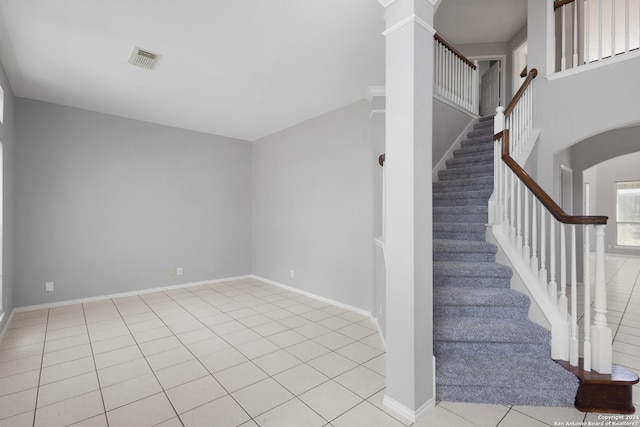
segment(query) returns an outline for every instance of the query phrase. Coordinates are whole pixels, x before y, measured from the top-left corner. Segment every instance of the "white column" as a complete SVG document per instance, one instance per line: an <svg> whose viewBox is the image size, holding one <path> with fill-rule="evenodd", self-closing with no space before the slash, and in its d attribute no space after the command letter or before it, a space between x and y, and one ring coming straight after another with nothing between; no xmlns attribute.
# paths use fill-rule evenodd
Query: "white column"
<svg viewBox="0 0 640 427"><path fill-rule="evenodd" d="M386 30L386 153L385 161L386 187L386 243L385 247L387 296L386 375L386 392L383 403L413 421L435 404L435 378L433 352L433 274L432 251L432 115L434 62L433 21L436 0L379 0L385 8Z"/></svg>

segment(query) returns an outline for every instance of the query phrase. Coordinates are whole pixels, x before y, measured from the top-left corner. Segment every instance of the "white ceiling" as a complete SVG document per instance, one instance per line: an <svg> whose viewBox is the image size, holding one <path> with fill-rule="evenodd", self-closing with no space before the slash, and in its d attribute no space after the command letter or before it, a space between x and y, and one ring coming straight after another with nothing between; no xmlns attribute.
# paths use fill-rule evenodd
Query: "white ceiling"
<svg viewBox="0 0 640 427"><path fill-rule="evenodd" d="M0 57L15 95L166 125L252 141L362 98L367 86L384 85L384 66L383 9L376 0L84 0L0 0ZM443 0L435 21L442 34L454 43L509 40L525 23L516 23L502 30L483 28L488 20L478 19L480 13L488 13L488 8L506 8L512 19L522 20L522 3L526 21L526 0ZM161 54L155 70L145 70L127 63L134 45Z"/></svg>
<svg viewBox="0 0 640 427"><path fill-rule="evenodd" d="M464 44L504 42L510 41L527 23L527 0L442 0L434 18L436 28L441 35L450 42L456 45Z"/></svg>

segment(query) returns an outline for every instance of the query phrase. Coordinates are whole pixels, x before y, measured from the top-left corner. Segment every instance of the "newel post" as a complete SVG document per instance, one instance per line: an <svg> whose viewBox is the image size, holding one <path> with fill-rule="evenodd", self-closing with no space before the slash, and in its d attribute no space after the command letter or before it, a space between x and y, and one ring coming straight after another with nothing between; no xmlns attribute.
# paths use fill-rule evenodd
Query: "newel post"
<svg viewBox="0 0 640 427"><path fill-rule="evenodd" d="M478 60L474 60L475 68L472 73L472 89L473 91L472 110L475 114L479 114L479 93L480 89L479 62Z"/></svg>
<svg viewBox="0 0 640 427"><path fill-rule="evenodd" d="M496 134L504 130L505 128L505 117L504 113L505 109L503 106L498 106L496 109L496 113L494 117L494 134Z"/></svg>
<svg viewBox="0 0 640 427"><path fill-rule="evenodd" d="M595 282L594 321L592 332L592 368L602 374L611 374L612 370L612 332L607 323L607 302L605 272L605 225L596 225L596 269Z"/></svg>

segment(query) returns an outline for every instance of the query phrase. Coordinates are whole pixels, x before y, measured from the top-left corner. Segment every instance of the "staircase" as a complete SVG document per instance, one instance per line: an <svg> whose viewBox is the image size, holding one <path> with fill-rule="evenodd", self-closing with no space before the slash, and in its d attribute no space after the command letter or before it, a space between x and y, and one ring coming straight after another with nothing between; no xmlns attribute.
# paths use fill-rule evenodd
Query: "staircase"
<svg viewBox="0 0 640 427"><path fill-rule="evenodd" d="M438 400L502 404L508 405L557 406L573 407L578 387L578 378L550 359L550 336L548 331L528 320L529 297L510 289L511 269L495 262L497 248L485 241L485 226L488 220L487 203L493 189L493 118L481 118L454 154L454 159L447 161L447 169L438 173L439 181L433 183L434 283L434 352L436 358L436 396Z"/></svg>

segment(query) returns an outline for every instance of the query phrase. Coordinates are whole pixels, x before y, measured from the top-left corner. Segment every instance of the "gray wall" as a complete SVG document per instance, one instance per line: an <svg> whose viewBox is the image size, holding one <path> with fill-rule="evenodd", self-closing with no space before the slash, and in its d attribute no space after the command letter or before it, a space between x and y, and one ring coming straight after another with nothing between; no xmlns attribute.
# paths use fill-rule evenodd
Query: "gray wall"
<svg viewBox="0 0 640 427"><path fill-rule="evenodd" d="M117 293L247 274L251 273L250 247L251 207L251 145L247 142L182 130L31 100L17 98L15 286L15 305L21 306ZM55 292L44 293L44 281L55 281ZM176 267L184 267L184 276L171 275Z"/></svg>
<svg viewBox="0 0 640 427"><path fill-rule="evenodd" d="M374 293L374 279L373 168L377 167L377 155L370 145L369 124L370 104L364 100L331 112L254 142L253 149L253 274L369 311L373 311ZM292 269L295 277L289 277Z"/></svg>
<svg viewBox="0 0 640 427"><path fill-rule="evenodd" d="M3 215L2 222L3 226L2 281L2 306L7 315L14 308L14 273L13 264L14 254L13 250L14 230L14 167L15 133L14 129L15 107L15 99L3 68L0 63L0 84L4 91L4 122L0 124L0 139L3 145ZM5 315L0 323L0 332L9 317Z"/></svg>
<svg viewBox="0 0 640 427"><path fill-rule="evenodd" d="M640 86L636 80L640 67L640 57L636 56L628 60L592 69L572 75L549 79L546 75L548 58L546 48L547 30L556 24L546 22L549 3L545 1L528 0L528 68L537 68L540 73L534 84L534 119L537 127L541 129L541 137L537 148L537 173L540 185L550 194L557 194L558 176L554 156L561 151L579 142L608 130L630 125L640 123L640 110L637 105L640 94Z"/></svg>
<svg viewBox="0 0 640 427"><path fill-rule="evenodd" d="M639 250L627 249L620 247L616 248L617 242L616 210L615 187L615 182L628 181L640 181L640 152L634 153L614 158L598 164L594 167L597 178L597 183L595 191L595 203L599 208L598 213L609 217L606 229L605 239L606 249L607 253L614 253L632 255L640 255Z"/></svg>
<svg viewBox="0 0 640 427"><path fill-rule="evenodd" d="M613 184L610 176L616 176L613 170L609 173L601 173L599 165L608 164L618 164L619 170L618 181L640 179L638 163L632 164L629 159L637 158L637 153L632 156L630 154L640 152L640 126L631 126L604 132L587 139L564 151L570 155L574 174L573 180L574 186L574 211L583 214L583 186L587 175L591 177L591 194L597 194L596 198L591 197L591 215L604 215L609 217L606 233L607 244L613 245L606 251L611 253L632 254L638 254L637 252L614 248L615 242L615 217L613 207L605 203L612 203L612 194L606 195L606 186L601 186L601 180L609 182L609 193L613 192ZM637 178L621 178L634 175L634 171Z"/></svg>
<svg viewBox="0 0 640 427"><path fill-rule="evenodd" d="M433 168L444 156L460 134L473 119L475 117L470 113L464 112L434 97L433 102L433 136L432 159Z"/></svg>

